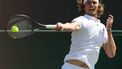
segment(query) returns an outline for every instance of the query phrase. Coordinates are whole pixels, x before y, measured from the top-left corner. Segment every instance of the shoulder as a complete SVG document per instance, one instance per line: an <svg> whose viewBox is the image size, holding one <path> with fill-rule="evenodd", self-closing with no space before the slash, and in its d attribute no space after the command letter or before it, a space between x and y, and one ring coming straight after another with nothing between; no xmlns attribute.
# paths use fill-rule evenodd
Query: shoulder
<svg viewBox="0 0 122 69"><path fill-rule="evenodd" d="M85 28L87 20L86 19L84 16L80 16L75 18L71 21L74 23L78 23L80 27L81 28L83 28L81 29Z"/></svg>
<svg viewBox="0 0 122 69"><path fill-rule="evenodd" d="M71 21L73 22L77 22L81 25L84 25L87 21L87 20L84 16L80 16L75 18Z"/></svg>
<svg viewBox="0 0 122 69"><path fill-rule="evenodd" d="M105 28L105 24L103 24L98 18L98 21L101 26Z"/></svg>
<svg viewBox="0 0 122 69"><path fill-rule="evenodd" d="M79 16L75 18L71 21L74 21L81 22L85 20L85 17L83 16Z"/></svg>

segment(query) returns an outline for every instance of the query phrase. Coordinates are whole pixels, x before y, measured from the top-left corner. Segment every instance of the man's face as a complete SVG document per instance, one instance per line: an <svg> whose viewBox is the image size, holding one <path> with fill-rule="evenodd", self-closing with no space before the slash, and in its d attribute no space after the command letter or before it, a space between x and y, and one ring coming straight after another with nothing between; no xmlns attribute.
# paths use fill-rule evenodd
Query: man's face
<svg viewBox="0 0 122 69"><path fill-rule="evenodd" d="M99 1L97 0L87 0L84 5L86 5L84 7L85 13L92 16L97 15L98 5L99 7Z"/></svg>

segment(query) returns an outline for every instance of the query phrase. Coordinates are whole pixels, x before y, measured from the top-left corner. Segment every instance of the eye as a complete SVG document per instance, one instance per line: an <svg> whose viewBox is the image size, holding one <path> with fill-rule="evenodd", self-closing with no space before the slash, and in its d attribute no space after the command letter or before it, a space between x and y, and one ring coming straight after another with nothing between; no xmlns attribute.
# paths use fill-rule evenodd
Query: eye
<svg viewBox="0 0 122 69"><path fill-rule="evenodd" d="M97 2L95 1L91 2L94 4L97 4Z"/></svg>
<svg viewBox="0 0 122 69"><path fill-rule="evenodd" d="M90 4L88 5L93 4L97 4L97 2L95 1L87 1L87 4Z"/></svg>
<svg viewBox="0 0 122 69"><path fill-rule="evenodd" d="M92 2L91 1L87 1L87 4L91 4Z"/></svg>

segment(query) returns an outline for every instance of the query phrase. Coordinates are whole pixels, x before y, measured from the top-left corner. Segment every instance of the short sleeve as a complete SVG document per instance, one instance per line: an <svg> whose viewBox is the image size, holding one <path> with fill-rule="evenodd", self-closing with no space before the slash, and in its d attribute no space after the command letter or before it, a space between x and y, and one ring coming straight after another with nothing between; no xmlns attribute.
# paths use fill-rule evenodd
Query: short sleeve
<svg viewBox="0 0 122 69"><path fill-rule="evenodd" d="M82 29L86 26L84 24L84 20L83 16L79 16L81 17L78 17L72 20L72 22L78 22L80 25L81 30Z"/></svg>

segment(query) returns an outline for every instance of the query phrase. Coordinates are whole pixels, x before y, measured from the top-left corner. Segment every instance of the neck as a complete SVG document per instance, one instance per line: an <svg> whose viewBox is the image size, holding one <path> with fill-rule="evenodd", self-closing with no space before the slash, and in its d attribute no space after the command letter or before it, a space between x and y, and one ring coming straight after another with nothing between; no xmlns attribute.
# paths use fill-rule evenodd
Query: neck
<svg viewBox="0 0 122 69"><path fill-rule="evenodd" d="M87 14L86 12L86 14L91 16L97 18L97 14Z"/></svg>

